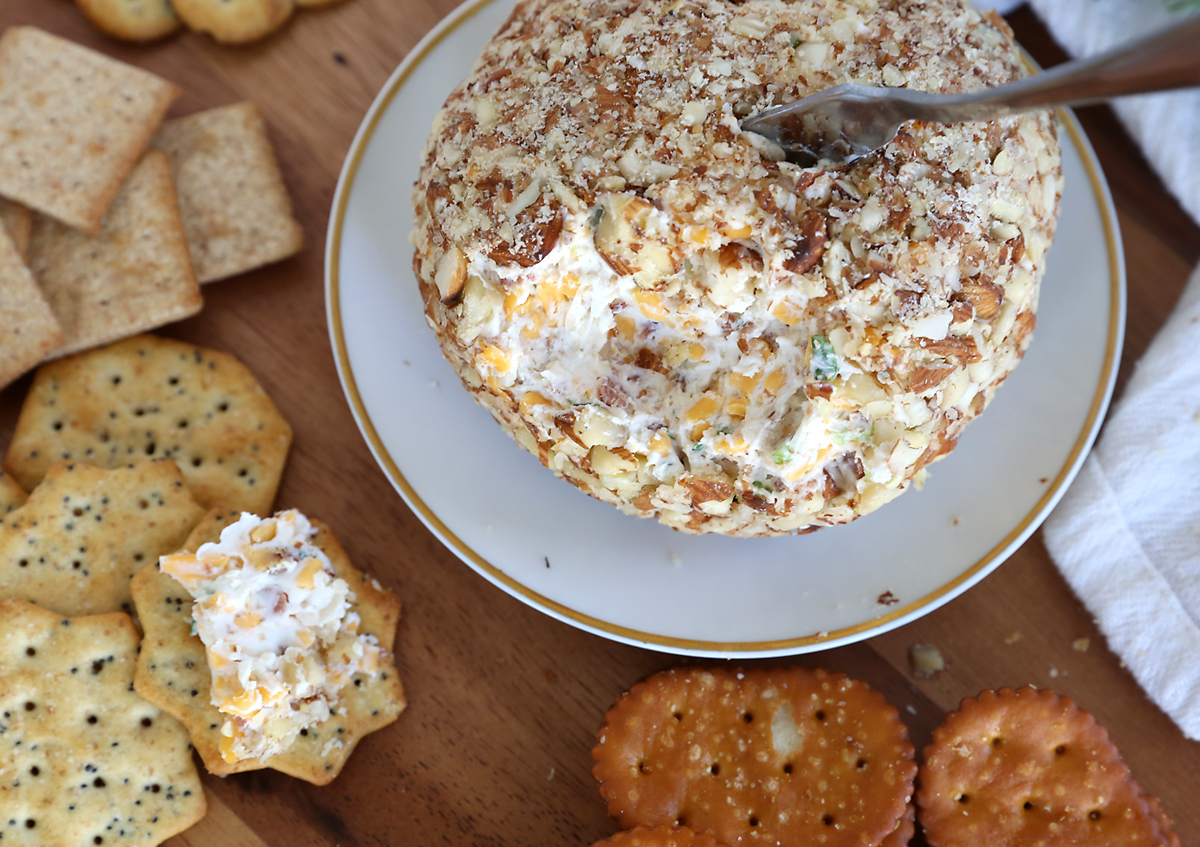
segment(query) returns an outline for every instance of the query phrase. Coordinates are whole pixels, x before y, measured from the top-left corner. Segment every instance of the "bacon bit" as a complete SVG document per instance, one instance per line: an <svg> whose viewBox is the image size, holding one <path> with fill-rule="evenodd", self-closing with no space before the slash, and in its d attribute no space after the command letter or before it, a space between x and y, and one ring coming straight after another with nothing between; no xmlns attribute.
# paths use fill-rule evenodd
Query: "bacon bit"
<svg viewBox="0 0 1200 847"><path fill-rule="evenodd" d="M632 362L634 366L642 369L654 371L667 376L671 375L670 370L656 353L648 348L640 348L637 352Z"/></svg>
<svg viewBox="0 0 1200 847"><path fill-rule="evenodd" d="M729 242L721 247L718 255L720 267L724 270L734 267L740 267L747 262L756 271L761 272L764 265L762 256L755 250L735 242Z"/></svg>
<svg viewBox="0 0 1200 847"><path fill-rule="evenodd" d="M831 383L825 382L816 382L806 384L804 390L806 395L810 400L814 400L818 398L827 399L831 399L833 392L833 387Z"/></svg>
<svg viewBox="0 0 1200 847"><path fill-rule="evenodd" d="M962 364L968 364L980 361L982 357L972 337L955 337L951 336L943 339L935 340L918 336L916 340L921 348L944 358L954 360Z"/></svg>
<svg viewBox="0 0 1200 847"><path fill-rule="evenodd" d="M842 493L833 477L828 470L824 470L824 487L822 493L825 500L832 500Z"/></svg>
<svg viewBox="0 0 1200 847"><path fill-rule="evenodd" d="M877 604L888 606L900 603L899 598L895 597L893 593L888 590L880 595L877 599Z"/></svg>
<svg viewBox="0 0 1200 847"><path fill-rule="evenodd" d="M739 492L739 499L743 503L756 512L774 514L775 510L770 501L763 497L746 490Z"/></svg>
<svg viewBox="0 0 1200 847"><path fill-rule="evenodd" d="M797 274L807 273L820 262L825 251L825 246L828 236L825 216L818 210L808 209L799 220L799 235L791 256L784 262L784 269Z"/></svg>

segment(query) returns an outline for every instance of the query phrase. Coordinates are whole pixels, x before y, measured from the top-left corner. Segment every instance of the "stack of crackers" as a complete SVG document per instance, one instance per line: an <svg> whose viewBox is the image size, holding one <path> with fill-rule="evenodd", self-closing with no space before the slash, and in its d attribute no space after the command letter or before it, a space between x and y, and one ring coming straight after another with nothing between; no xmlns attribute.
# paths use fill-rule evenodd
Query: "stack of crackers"
<svg viewBox="0 0 1200 847"><path fill-rule="evenodd" d="M0 838L4 844L157 844L201 818L206 807L192 756L194 747L208 771L219 774L270 767L320 785L334 779L361 738L396 719L406 702L392 659L375 675L357 674L343 693L335 716L305 731L293 746L271 759L225 762L218 749L225 716L212 702L205 646L191 631L192 598L178 582L158 569L159 557L214 540L243 511L270 514L291 441L291 428L245 366L227 354L153 336L139 336L41 366L34 379L0 472L0 810ZM356 595L352 610L390 658L400 609L399 598L354 568L329 529L314 521L314 540Z"/></svg>
<svg viewBox="0 0 1200 847"><path fill-rule="evenodd" d="M929 847L1065 847L1120 844L1126 847L1180 847L1180 841L1155 798L1142 791L1098 722L1066 697L1032 688L992 690L964 701L934 733L919 769L898 712L863 683L835 672L798 668L761 670L687 668L661 672L634 686L607 712L593 752L594 772L610 813L625 831L593 847L719 847L748 844L900 847L910 841L920 820Z"/></svg>
<svg viewBox="0 0 1200 847"><path fill-rule="evenodd" d="M30 27L12 27L0 35L0 388L41 361L107 343L196 314L203 306L199 286L290 256L302 247L302 237L260 114L250 102L162 122L179 89L157 76Z"/></svg>

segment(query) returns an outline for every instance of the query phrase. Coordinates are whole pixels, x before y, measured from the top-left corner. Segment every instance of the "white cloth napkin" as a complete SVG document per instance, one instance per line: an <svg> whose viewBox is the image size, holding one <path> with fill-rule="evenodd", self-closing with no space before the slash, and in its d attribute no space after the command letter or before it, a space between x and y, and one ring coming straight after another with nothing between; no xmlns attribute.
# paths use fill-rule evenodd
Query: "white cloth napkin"
<svg viewBox="0 0 1200 847"><path fill-rule="evenodd" d="M1101 437L1069 491L1045 523L1044 541L1064 576L1095 617L1111 648L1125 663L1150 697L1193 739L1200 739L1200 354L1200 268L1189 283L1175 311L1136 368L1121 399L1110 414Z"/></svg>
<svg viewBox="0 0 1200 847"><path fill-rule="evenodd" d="M1200 354L1200 272L1197 268L1173 314L1147 352L1109 416L1100 439L1071 488L1045 524L1044 539L1050 553L1074 591L1094 615L1111 648L1120 656L1149 696L1193 739L1200 739ZM1200 220L1200 90L1119 99L1113 106L1156 170L1187 211ZM1169 10L1162 0L1029 0L1059 42L1074 56L1091 55L1189 16Z"/></svg>
<svg viewBox="0 0 1200 847"><path fill-rule="evenodd" d="M1200 111L1200 90L1190 89L1176 92L1121 98L1113 102L1114 109L1169 189L1193 218L1200 222ZM1074 57L1090 56L1192 16L1196 12L1171 11L1166 0L1030 0L1030 5L1047 26L1057 41Z"/></svg>

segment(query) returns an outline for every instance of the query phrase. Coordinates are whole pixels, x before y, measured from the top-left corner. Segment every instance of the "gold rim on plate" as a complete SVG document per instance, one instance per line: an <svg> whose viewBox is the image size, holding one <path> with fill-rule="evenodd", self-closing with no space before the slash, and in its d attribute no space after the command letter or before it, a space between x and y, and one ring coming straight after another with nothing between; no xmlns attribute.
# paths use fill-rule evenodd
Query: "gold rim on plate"
<svg viewBox="0 0 1200 847"><path fill-rule="evenodd" d="M409 483L383 443L364 404L351 367L342 324L339 269L345 213L361 161L383 114L409 77L437 46L478 12L497 0L468 0L428 33L396 70L377 97L352 144L339 180L329 227L326 262L326 297L330 332L336 364L345 393L363 435L389 479L421 519L457 555L506 590L538 608L569 623L640 646L697 654L779 654L847 642L869 631L885 632L899 621L923 609L929 611L954 597L960 588L1001 563L1005 551L1022 536L1032 532L1046 508L1062 494L1095 435L1112 389L1123 321L1122 264L1114 210L1093 154L1073 114L1063 108L1057 111L1061 127L1065 128L1088 174L1103 225L1109 264L1109 324L1101 376L1089 412L1070 453L1043 495L1009 533L973 565L935 591L886 614L849 627L796 638L749 642L719 642L670 637L620 626L580 612L532 590L487 561L446 526Z"/></svg>

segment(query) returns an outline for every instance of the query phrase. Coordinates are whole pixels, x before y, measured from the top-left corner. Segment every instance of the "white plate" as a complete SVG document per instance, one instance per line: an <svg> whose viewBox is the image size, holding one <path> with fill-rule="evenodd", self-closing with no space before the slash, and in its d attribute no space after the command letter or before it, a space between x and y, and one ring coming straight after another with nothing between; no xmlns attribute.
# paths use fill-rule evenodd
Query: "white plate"
<svg viewBox="0 0 1200 847"><path fill-rule="evenodd" d="M1060 497L1087 453L1107 405L1117 365L1124 318L1123 264L1115 214L1095 159L1072 116L1063 114L1065 190L1056 245L1051 253L1032 348L984 416L969 427L952 455L934 466L924 491L912 492L856 523L801 537L742 539L684 536L651 521L626 516L560 481L508 438L460 385L424 320L406 237L413 223L409 199L421 151L435 113L511 10L510 0L471 0L433 30L394 73L369 111L350 150L334 201L327 248L327 306L331 337L343 387L364 436L384 471L421 521L468 564L507 592L563 621L613 639L677 653L720 657L784 655L829 648L878 634L934 610L986 576L1031 534ZM879 603L886 591L899 602Z"/></svg>

